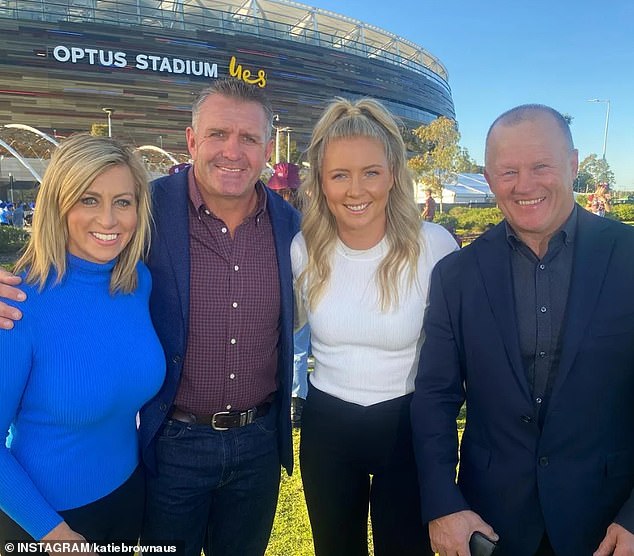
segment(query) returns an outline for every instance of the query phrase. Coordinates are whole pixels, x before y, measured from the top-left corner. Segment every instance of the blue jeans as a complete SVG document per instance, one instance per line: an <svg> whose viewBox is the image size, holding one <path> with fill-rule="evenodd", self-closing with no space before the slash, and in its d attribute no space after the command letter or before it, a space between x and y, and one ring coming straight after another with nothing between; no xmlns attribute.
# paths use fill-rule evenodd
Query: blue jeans
<svg viewBox="0 0 634 556"><path fill-rule="evenodd" d="M292 397L298 397L306 400L308 389L308 359L310 344L310 328L307 324L293 335L294 349L293 381L292 386Z"/></svg>
<svg viewBox="0 0 634 556"><path fill-rule="evenodd" d="M268 414L248 426L217 432L207 425L185 423L171 419L167 420L160 431L156 446L157 472L155 476L148 474L146 509L142 538L144 542L161 541L181 541L177 555L199 556L202 548L207 556L262 556L266 550L272 527L279 492L280 468L276 426L277 411L274 404Z"/></svg>

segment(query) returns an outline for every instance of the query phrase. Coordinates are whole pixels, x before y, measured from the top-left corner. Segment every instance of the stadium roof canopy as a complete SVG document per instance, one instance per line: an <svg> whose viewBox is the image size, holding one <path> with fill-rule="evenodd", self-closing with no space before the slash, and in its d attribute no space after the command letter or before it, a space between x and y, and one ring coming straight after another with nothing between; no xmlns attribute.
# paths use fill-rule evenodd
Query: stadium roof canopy
<svg viewBox="0 0 634 556"><path fill-rule="evenodd" d="M19 9L22 18L28 11L30 19L49 21L90 22L126 25L138 25L187 30L206 30L231 34L244 34L296 41L344 51L389 62L432 77L448 89L448 71L438 59L419 45L372 25L325 10L289 0L0 0L0 17L11 17L10 11Z"/></svg>

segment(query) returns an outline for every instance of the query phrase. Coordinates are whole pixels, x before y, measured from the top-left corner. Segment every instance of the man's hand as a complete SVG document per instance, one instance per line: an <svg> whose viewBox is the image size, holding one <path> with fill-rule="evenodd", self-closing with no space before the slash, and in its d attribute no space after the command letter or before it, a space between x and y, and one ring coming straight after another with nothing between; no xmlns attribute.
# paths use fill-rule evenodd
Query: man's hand
<svg viewBox="0 0 634 556"><path fill-rule="evenodd" d="M16 301L24 301L27 297L21 290L15 287L20 284L21 280L20 278L3 269L0 269L0 299L4 298ZM13 321L18 320L22 317L22 313L17 309L6 304L0 301L0 328L6 329L10 329L14 326Z"/></svg>
<svg viewBox="0 0 634 556"><path fill-rule="evenodd" d="M622 526L613 522L608 528L605 536L598 548L592 556L634 556L634 535Z"/></svg>
<svg viewBox="0 0 634 556"><path fill-rule="evenodd" d="M469 546L469 539L474 531L478 531L497 542L498 536L489 524L483 521L478 514L469 510L465 510L447 515L432 521L429 524L429 531L432 549L441 556L470 556Z"/></svg>

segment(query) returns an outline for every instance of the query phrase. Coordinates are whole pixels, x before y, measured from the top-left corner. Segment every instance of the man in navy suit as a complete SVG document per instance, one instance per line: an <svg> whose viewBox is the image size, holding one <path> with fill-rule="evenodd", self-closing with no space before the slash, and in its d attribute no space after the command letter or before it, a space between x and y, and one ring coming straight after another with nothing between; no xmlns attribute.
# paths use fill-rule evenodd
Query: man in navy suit
<svg viewBox="0 0 634 556"><path fill-rule="evenodd" d="M543 105L524 105L506 112L495 121L487 134L485 175L506 220L460 251L439 262L433 274L412 412L414 439L420 482L423 517L428 521L432 547L443 556L469 555L468 541L475 530L499 541L496 554L511 556L634 555L634 276L634 228L592 215L574 203L572 187L579 161L566 120L557 111ZM455 417L466 400L466 427L462 438L457 484L458 442Z"/></svg>
<svg viewBox="0 0 634 556"><path fill-rule="evenodd" d="M177 541L180 555L199 556L202 548L208 556L263 556L269 541L279 491L280 463L291 473L293 462L290 415L293 352L293 305L290 242L299 229L299 213L258 179L272 151L272 109L261 90L236 79L220 79L200 94L192 109L192 125L185 131L193 166L187 170L158 180L152 185L154 226L148 264L152 274L151 317L167 358L167 375L160 392L141 410L139 435L143 459L148 471L146 512L142 543ZM0 316L11 318L20 316L0 304ZM19 291L2 288L0 293L17 300ZM2 277L3 282L16 284L13 278Z"/></svg>

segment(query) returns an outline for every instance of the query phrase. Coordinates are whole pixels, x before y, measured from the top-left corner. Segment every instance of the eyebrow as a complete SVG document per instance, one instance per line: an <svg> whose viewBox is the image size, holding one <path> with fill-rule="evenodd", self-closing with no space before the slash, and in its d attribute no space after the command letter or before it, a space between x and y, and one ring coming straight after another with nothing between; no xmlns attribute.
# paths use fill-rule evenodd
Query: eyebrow
<svg viewBox="0 0 634 556"><path fill-rule="evenodd" d="M362 167L361 170L368 170L374 168L385 168L386 166L380 163L375 163L377 164L373 164L366 166ZM329 172L338 171L348 171L351 169L347 168L334 168L326 170Z"/></svg>
<svg viewBox="0 0 634 556"><path fill-rule="evenodd" d="M82 196L86 195L90 195L100 197L102 196L101 193L95 192L97 191L86 190L82 195ZM125 192L114 195L115 199L116 197L129 196L133 196L136 194L133 192Z"/></svg>

